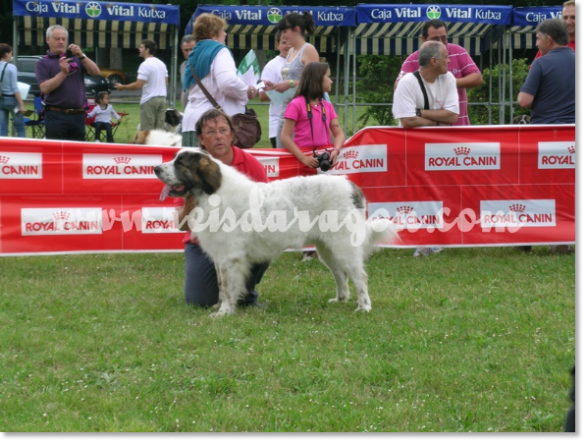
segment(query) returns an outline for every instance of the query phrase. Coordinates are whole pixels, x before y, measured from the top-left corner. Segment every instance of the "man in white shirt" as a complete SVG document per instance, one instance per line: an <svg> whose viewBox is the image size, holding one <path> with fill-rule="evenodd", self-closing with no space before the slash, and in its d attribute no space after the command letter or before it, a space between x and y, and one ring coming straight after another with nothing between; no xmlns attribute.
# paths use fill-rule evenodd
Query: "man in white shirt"
<svg viewBox="0 0 586 443"><path fill-rule="evenodd" d="M276 36L276 49L280 51L280 54L267 63L262 72L261 78L264 82L266 80L276 84L283 81L281 70L286 60L287 55L291 46L287 43L287 39L283 37L281 31L277 31ZM272 147L276 148L276 141L279 118L281 114L282 106L281 104L277 105L271 102L269 109L269 137ZM260 101L270 101L270 97L263 91L259 93Z"/></svg>
<svg viewBox="0 0 586 443"><path fill-rule="evenodd" d="M119 84L115 86L117 90L135 90L142 89L142 93L140 103L140 129L143 130L163 129L164 125L165 103L167 94L168 80L168 72L165 64L159 59L154 56L158 47L155 42L149 39L141 41L139 48L139 56L144 59L143 63L139 66L137 80L133 83L127 85Z"/></svg>
<svg viewBox="0 0 586 443"><path fill-rule="evenodd" d="M399 120L399 127L412 128L426 126L448 126L458 121L459 109L459 102L455 76L447 70L449 53L446 46L436 41L427 41L419 48L419 63L420 69L414 73L408 73L400 79L394 94L392 110L394 117ZM424 89L427 97L428 106L425 106L426 102L424 95ZM417 77L419 73L421 82Z"/></svg>

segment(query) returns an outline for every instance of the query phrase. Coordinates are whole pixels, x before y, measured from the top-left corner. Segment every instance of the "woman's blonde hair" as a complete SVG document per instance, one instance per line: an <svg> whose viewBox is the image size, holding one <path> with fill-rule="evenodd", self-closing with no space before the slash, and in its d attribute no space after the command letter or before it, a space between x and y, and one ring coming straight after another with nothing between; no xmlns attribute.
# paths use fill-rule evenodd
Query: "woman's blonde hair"
<svg viewBox="0 0 586 443"><path fill-rule="evenodd" d="M208 13L204 13L197 17L194 23L193 28L193 35L196 41L196 42L201 40L210 39L219 35L221 31L225 28L226 24L225 20L218 16L213 14Z"/></svg>

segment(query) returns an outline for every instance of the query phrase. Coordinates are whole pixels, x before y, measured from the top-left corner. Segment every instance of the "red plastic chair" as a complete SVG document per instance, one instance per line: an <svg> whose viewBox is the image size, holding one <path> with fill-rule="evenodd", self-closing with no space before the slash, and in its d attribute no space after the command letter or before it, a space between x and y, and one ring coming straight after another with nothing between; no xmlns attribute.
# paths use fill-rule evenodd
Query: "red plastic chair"
<svg viewBox="0 0 586 443"><path fill-rule="evenodd" d="M95 141L95 116L90 118L86 113L86 120L85 118L86 128L86 141ZM117 112L121 118L120 122L112 122L112 136L114 137L121 123L123 118L129 114L127 113ZM88 106L89 108L87 112L88 114L94 109L96 105L94 99L88 99ZM100 142L107 142L107 135L105 131L102 131L100 135Z"/></svg>

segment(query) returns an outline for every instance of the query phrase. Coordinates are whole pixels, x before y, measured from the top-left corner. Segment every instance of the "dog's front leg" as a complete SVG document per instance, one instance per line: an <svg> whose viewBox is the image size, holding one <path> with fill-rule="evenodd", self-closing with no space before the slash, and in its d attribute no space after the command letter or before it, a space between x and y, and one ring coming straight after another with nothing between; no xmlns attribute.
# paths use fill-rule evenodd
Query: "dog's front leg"
<svg viewBox="0 0 586 443"><path fill-rule="evenodd" d="M218 277L220 309L217 312L210 314L210 317L216 318L235 313L238 299L240 295L244 293L246 288L246 279L248 267L243 261L236 259L216 263L216 270Z"/></svg>

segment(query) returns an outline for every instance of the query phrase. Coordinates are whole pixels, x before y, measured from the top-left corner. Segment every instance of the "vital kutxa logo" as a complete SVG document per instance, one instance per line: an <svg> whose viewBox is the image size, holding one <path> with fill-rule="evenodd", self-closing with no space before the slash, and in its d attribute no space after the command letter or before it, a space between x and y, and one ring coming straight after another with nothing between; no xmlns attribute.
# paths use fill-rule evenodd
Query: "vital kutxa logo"
<svg viewBox="0 0 586 443"><path fill-rule="evenodd" d="M101 6L99 3L95 2L91 2L86 5L85 10L86 14L90 17L92 18L96 18L100 16L102 11Z"/></svg>
<svg viewBox="0 0 586 443"><path fill-rule="evenodd" d="M427 17L431 20L432 19L439 19L441 16L441 9L439 6L435 5L431 5L427 8L426 13Z"/></svg>
<svg viewBox="0 0 586 443"><path fill-rule="evenodd" d="M280 9L276 8L270 8L267 13L267 17L270 23L276 24L280 21L282 17L282 13Z"/></svg>

